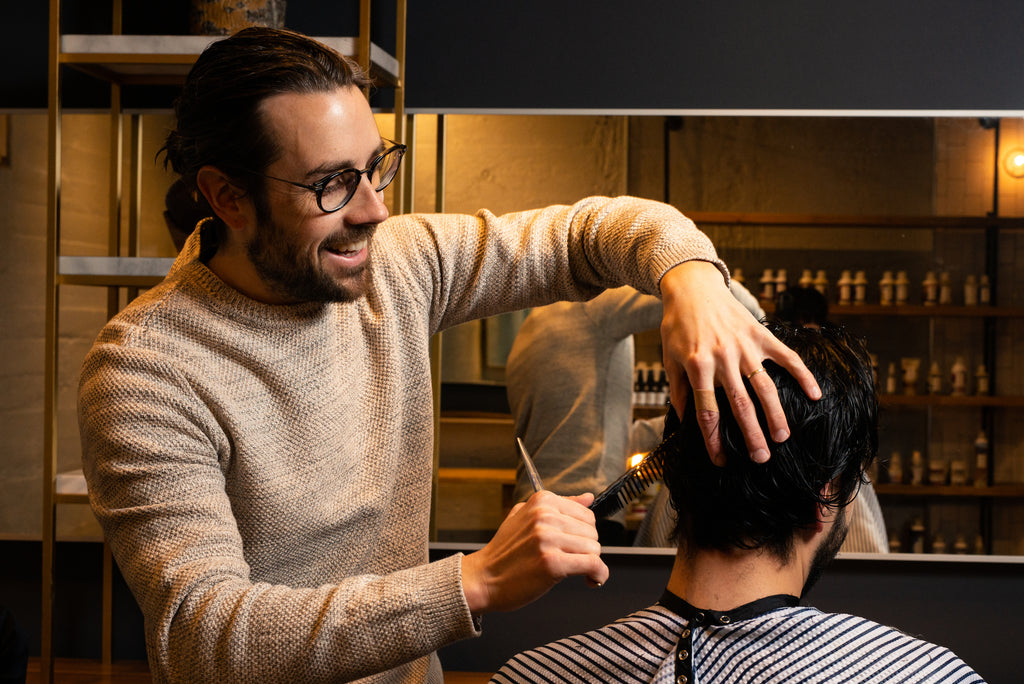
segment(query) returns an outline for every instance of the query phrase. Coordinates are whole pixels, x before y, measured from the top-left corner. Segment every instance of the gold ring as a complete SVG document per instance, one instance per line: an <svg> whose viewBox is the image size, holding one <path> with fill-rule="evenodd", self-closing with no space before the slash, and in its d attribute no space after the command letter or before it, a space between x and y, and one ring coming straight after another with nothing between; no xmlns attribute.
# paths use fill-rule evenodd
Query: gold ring
<svg viewBox="0 0 1024 684"><path fill-rule="evenodd" d="M693 390L695 410L700 411L704 410L706 411L719 412L714 390L701 390Z"/></svg>
<svg viewBox="0 0 1024 684"><path fill-rule="evenodd" d="M765 368L763 367L759 367L759 368L751 373L746 375L746 378L749 380L758 373L765 372Z"/></svg>

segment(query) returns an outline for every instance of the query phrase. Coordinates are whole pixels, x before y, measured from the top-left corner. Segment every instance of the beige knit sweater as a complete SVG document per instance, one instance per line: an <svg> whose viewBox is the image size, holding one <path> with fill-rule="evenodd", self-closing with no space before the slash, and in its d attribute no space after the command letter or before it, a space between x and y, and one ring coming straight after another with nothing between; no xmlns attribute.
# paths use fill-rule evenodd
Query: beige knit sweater
<svg viewBox="0 0 1024 684"><path fill-rule="evenodd" d="M101 332L82 369L78 410L91 503L118 563L143 612L150 663L155 681L207 682L428 681L442 680L435 649L478 632L461 591L460 555L428 564L427 550L433 440L428 345L431 334L471 319L561 299L580 299L622 282L654 294L661 275L674 264L691 259L710 260L726 273L708 239L671 207L630 198L591 198L575 205L504 216L407 215L381 224L372 244L372 284L365 298L349 304L270 306L248 299L224 284L198 260L199 236L192 236L166 279L114 318Z"/></svg>

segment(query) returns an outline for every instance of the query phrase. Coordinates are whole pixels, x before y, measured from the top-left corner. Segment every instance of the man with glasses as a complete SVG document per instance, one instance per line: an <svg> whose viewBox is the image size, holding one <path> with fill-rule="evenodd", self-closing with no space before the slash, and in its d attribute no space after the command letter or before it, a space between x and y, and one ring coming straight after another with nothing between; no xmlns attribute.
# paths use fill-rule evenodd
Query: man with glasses
<svg viewBox="0 0 1024 684"><path fill-rule="evenodd" d="M428 344L431 334L472 319L564 299L583 299L622 283L663 297L669 366L677 402L693 388L737 387L769 357L803 378L808 393L818 388L797 357L761 329L729 294L726 271L707 238L672 207L630 198L592 198L575 204L503 216L389 216L381 194L396 172L405 147L382 139L361 89L369 84L356 66L315 41L287 31L250 29L213 44L197 59L175 107L177 123L165 142L166 158L188 188L200 192L215 213L192 232L165 281L139 298L105 326L83 365L79 396L83 459L93 509L145 617L149 659L155 681L441 681L438 647L479 633L481 614L528 604L567 576L579 575L598 585L607 579L587 494L565 498L543 491L513 510L490 543L477 552L427 563L433 428ZM784 440L786 426L771 383L761 374L752 380L769 410L772 437ZM733 398L749 418L751 450L768 454L746 392ZM716 409L704 406L709 439L717 450Z"/></svg>

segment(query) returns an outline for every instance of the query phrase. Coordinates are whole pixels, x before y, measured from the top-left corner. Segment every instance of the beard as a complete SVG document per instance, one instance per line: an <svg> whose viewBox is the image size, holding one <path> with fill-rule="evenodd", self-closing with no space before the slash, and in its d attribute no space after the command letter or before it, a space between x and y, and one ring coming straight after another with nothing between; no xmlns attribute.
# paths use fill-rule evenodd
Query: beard
<svg viewBox="0 0 1024 684"><path fill-rule="evenodd" d="M343 277L330 274L323 267L322 259L311 260L299 245L288 239L289 232L279 227L267 213L259 219L255 236L247 246L247 254L257 273L274 292L285 299L297 302L351 302L364 295L369 281L369 256L359 267L352 269ZM375 227L364 227L349 232L344 240L327 240L318 248L317 257L327 251L326 246L331 244L350 243L371 237Z"/></svg>
<svg viewBox="0 0 1024 684"><path fill-rule="evenodd" d="M848 523L846 515L846 507L839 510L828 535L819 546L814 555L809 573L804 583L801 593L801 598L805 597L820 578L824 571L834 558L840 549L847 535L848 529Z"/></svg>

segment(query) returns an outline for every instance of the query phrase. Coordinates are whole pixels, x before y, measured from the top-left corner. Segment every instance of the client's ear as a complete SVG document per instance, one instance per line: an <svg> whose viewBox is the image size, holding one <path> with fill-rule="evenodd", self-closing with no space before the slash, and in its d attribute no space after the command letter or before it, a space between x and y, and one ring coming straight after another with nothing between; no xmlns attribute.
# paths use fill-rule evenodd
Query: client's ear
<svg viewBox="0 0 1024 684"><path fill-rule="evenodd" d="M197 186L213 210L229 229L243 230L253 223L254 215L251 202L246 192L233 183L229 177L214 166L204 166L197 172Z"/></svg>

